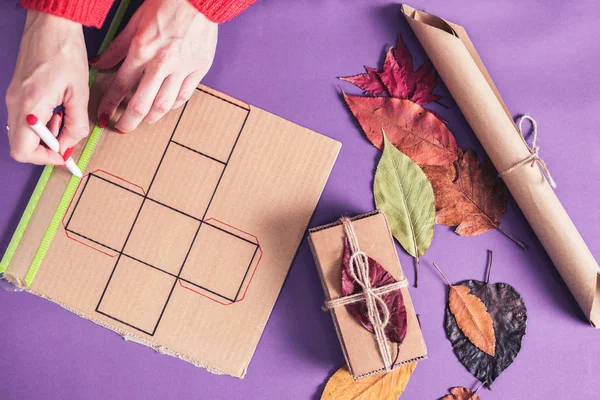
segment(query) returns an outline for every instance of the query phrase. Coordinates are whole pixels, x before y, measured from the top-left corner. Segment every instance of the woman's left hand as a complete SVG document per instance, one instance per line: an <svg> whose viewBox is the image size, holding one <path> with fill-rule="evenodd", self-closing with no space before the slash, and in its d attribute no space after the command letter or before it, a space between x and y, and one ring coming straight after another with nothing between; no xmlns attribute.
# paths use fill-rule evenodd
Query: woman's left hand
<svg viewBox="0 0 600 400"><path fill-rule="evenodd" d="M210 21L186 0L146 0L135 13L126 27L103 53L90 61L91 65L99 69L111 68L123 61L107 91L100 103L98 113L98 125L105 126L114 114L121 102L133 91L135 91L125 110L115 124L115 129L123 133L131 132L143 121L154 123L169 111L182 105L190 98L198 84L208 71L213 61L217 40L217 24Z"/></svg>

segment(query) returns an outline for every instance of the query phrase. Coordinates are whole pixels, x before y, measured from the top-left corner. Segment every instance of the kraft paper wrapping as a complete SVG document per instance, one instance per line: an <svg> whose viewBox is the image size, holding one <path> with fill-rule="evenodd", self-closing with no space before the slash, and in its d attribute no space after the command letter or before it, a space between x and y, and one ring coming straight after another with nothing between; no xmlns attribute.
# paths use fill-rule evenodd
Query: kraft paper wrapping
<svg viewBox="0 0 600 400"><path fill-rule="evenodd" d="M435 16L404 5L403 14L459 107L498 171L502 171L529 156L530 152L521 137L514 122L464 28ZM586 316L594 327L600 327L600 268L584 241L537 165L532 168L529 162L503 176L505 183Z"/></svg>

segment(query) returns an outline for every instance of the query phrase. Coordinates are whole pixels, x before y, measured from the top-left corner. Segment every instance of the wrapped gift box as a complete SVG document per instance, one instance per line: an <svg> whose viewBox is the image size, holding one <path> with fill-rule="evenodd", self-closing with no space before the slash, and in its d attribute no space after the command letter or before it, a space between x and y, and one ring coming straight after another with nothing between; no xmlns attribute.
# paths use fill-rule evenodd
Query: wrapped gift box
<svg viewBox="0 0 600 400"><path fill-rule="evenodd" d="M373 334L363 327L347 310L344 305L330 309L332 317L349 370L356 380L385 370L384 363ZM345 233L341 220L330 224L311 229L309 233L309 241L325 294L326 301L342 297L341 272ZM377 210L351 218L352 223L361 250L380 264L398 281L404 277L387 221L383 212ZM407 287L401 288L407 312L407 321L408 327L406 337L399 346L395 343L389 343L395 363L393 367L421 360L427 358L427 351L417 317Z"/></svg>

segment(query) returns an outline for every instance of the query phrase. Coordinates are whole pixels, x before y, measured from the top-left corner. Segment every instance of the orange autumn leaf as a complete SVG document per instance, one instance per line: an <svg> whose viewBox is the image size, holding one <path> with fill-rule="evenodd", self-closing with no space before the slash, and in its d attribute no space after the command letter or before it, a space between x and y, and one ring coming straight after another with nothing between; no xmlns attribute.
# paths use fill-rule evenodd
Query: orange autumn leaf
<svg viewBox="0 0 600 400"><path fill-rule="evenodd" d="M455 387L449 390L451 394L445 396L440 400L481 400L477 393L469 389L462 387Z"/></svg>
<svg viewBox="0 0 600 400"><path fill-rule="evenodd" d="M470 293L471 289L463 285L452 285L449 280L437 265L433 263L434 269L435 267L449 286L448 308L454 317L459 328L472 344L482 351L493 357L495 356L496 339L493 321L485 305L480 298Z"/></svg>
<svg viewBox="0 0 600 400"><path fill-rule="evenodd" d="M482 351L493 357L495 353L496 338L492 319L488 312L486 307L480 299L474 295L470 294L470 288L462 285L450 285L449 298L449 305L450 311L454 316L460 329L471 342Z"/></svg>
<svg viewBox="0 0 600 400"><path fill-rule="evenodd" d="M393 145L420 165L445 165L457 161L459 149L453 136L446 125L435 115L412 101L386 97L372 97L348 95L342 91L345 101L361 126L367 137L378 149L383 150L383 143L382 128Z"/></svg>
<svg viewBox="0 0 600 400"><path fill-rule="evenodd" d="M347 366L341 367L328 381L321 396L321 400L397 400L403 392L417 363L412 363L400 366L388 373L384 372L357 380L350 374Z"/></svg>
<svg viewBox="0 0 600 400"><path fill-rule="evenodd" d="M494 166L488 161L480 164L476 154L472 149L459 153L458 161L454 165L440 166L424 166L423 170L433 185L436 202L436 222L443 225L452 226L457 226L455 232L462 236L475 236L499 227L501 219L506 210L508 191L504 183L498 179Z"/></svg>

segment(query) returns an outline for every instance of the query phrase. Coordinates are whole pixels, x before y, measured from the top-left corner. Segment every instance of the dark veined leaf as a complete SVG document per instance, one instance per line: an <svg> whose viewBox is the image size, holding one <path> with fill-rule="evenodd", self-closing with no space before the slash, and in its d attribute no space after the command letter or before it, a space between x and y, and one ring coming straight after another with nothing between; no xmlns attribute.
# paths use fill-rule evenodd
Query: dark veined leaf
<svg viewBox="0 0 600 400"><path fill-rule="evenodd" d="M455 353L460 361L476 378L489 387L508 366L510 366L520 351L523 337L526 331L527 321L527 313L525 305L521 296L513 287L505 283L490 284L476 280L467 280L457 284L468 287L473 295L478 297L485 305L493 321L496 339L495 355L491 356L477 348L463 333L459 327L454 316L448 307L446 309L444 327L448 338L452 344Z"/></svg>

